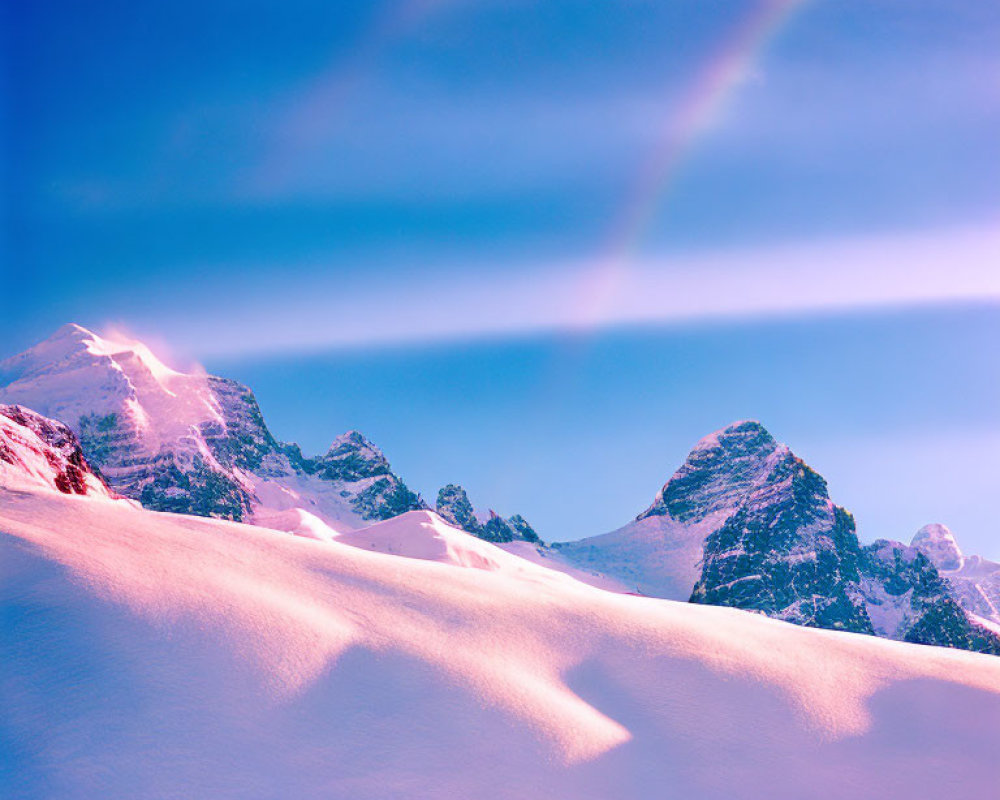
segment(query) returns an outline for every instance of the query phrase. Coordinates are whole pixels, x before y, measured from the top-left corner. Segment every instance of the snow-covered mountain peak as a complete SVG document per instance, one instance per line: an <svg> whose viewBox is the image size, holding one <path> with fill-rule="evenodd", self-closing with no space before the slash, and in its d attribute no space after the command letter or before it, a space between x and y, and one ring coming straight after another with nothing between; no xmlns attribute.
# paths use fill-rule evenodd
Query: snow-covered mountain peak
<svg viewBox="0 0 1000 800"><path fill-rule="evenodd" d="M252 391L238 382L197 371L181 372L168 366L144 344L120 335L103 336L71 323L25 352L0 363L0 403L18 403L65 423L80 439L84 452L102 471L115 489L153 509L239 519L268 518L267 511L281 512L297 508L339 530L357 528L374 519L383 519L424 504L392 471L383 453L356 430L337 438L326 456L306 459L296 446L279 443L268 429Z"/></svg>
<svg viewBox="0 0 1000 800"><path fill-rule="evenodd" d="M223 421L221 411L205 375L179 372L167 366L142 343L121 337L104 337L75 324L61 326L53 335L26 351L0 363L0 402L17 403L29 406L45 416L61 420L75 429L113 415L115 424L133 433L132 446L148 453L156 453L164 443L191 434L191 430L207 423Z"/></svg>
<svg viewBox="0 0 1000 800"><path fill-rule="evenodd" d="M757 420L739 420L706 436L696 443L681 466L660 490L651 505L631 522L609 533L559 545L560 552L576 565L608 574L642 592L679 600L688 600L700 575L706 539L746 505L751 503L758 507L789 493L796 475L807 476L806 467Z"/></svg>
<svg viewBox="0 0 1000 800"><path fill-rule="evenodd" d="M78 365L97 362L107 365L101 358L110 359L113 364L132 363L134 369L142 369L166 390L169 380L181 374L165 364L143 343L119 334L102 336L75 323L69 323L60 327L49 337L23 353L4 362L1 374L7 382L55 370L62 371L68 366L65 362L72 361Z"/></svg>
<svg viewBox="0 0 1000 800"><path fill-rule="evenodd" d="M695 451L720 447L728 448L741 447L740 443L750 440L759 440L772 443L776 443L770 433L762 423L757 420L745 419L736 421L703 437L691 450Z"/></svg>
<svg viewBox="0 0 1000 800"><path fill-rule="evenodd" d="M965 560L964 556L954 536L948 527L939 523L933 523L924 526L917 531L911 542L911 546L921 551L938 569L952 571L961 569Z"/></svg>
<svg viewBox="0 0 1000 800"><path fill-rule="evenodd" d="M559 553L576 565L608 574L640 591L674 599L751 609L791 622L992 653L1000 653L1000 640L959 606L928 555L921 555L921 541L947 563L960 563L961 555L947 529L937 525L917 536L912 547L882 540L867 548L860 545L852 515L832 502L824 479L755 421L737 422L702 439L658 495L653 505L633 522L609 534L560 545ZM977 578L967 593L979 592L979 602L963 601L964 609L991 621L995 612L987 579Z"/></svg>

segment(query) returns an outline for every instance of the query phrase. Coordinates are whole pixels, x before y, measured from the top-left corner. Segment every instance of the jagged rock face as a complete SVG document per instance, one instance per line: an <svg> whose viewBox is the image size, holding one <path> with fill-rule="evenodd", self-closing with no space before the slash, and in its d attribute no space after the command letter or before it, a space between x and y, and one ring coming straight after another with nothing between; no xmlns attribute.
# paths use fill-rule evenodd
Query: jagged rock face
<svg viewBox="0 0 1000 800"><path fill-rule="evenodd" d="M1000 655L1000 638L972 620L956 600L948 584L931 561L918 548L887 540L880 540L865 548L864 574L866 579L862 587L870 617L877 622L877 634L898 640L956 648Z"/></svg>
<svg viewBox="0 0 1000 800"><path fill-rule="evenodd" d="M731 511L741 504L747 493L767 478L777 462L788 453L787 447L778 443L760 423L753 421L740 421L701 440L691 452L683 465L661 489L651 506L637 517L637 521L653 516L669 515L680 522L694 522L721 511Z"/></svg>
<svg viewBox="0 0 1000 800"><path fill-rule="evenodd" d="M759 448L768 471L762 480L760 472L741 465L740 475L755 474L758 481L742 500L739 510L705 540L702 573L691 596L692 602L726 605L758 611L796 624L877 635L898 640L1000 654L1000 638L968 618L934 564L917 549L882 540L866 548L859 544L852 515L831 502L824 479L786 449ZM947 529L939 526L920 537L945 564L961 563L962 555Z"/></svg>
<svg viewBox="0 0 1000 800"><path fill-rule="evenodd" d="M435 511L449 523L484 540L496 543L503 543L519 540L541 543L540 539L524 518L517 514L507 520L490 510L485 521L481 521L462 486L449 484L439 490Z"/></svg>
<svg viewBox="0 0 1000 800"><path fill-rule="evenodd" d="M100 473L89 464L77 439L69 428L59 422L47 418L21 406L0 404L0 475L5 483L44 486L66 494L112 496Z"/></svg>
<svg viewBox="0 0 1000 800"><path fill-rule="evenodd" d="M297 446L278 442L268 429L252 391L236 381L204 374L179 372L165 366L141 343L106 339L75 325L66 325L46 341L0 364L0 398L41 406L44 413L61 419L77 432L85 454L100 467L116 490L151 509L243 520L264 507L282 509L300 505L334 525L351 528L426 506L391 470L383 454L356 431L340 437L326 455L315 459L305 458Z"/></svg>
<svg viewBox="0 0 1000 800"><path fill-rule="evenodd" d="M448 484L439 490L435 510L441 517L451 524L467 532L477 535L480 529L480 524L477 518L473 507L463 487L453 484Z"/></svg>
<svg viewBox="0 0 1000 800"><path fill-rule="evenodd" d="M351 431L335 439L327 454L315 460L317 474L329 480L337 480L349 482L390 474L390 465L384 454L357 431Z"/></svg>
<svg viewBox="0 0 1000 800"><path fill-rule="evenodd" d="M282 445L273 436L267 427L255 396L249 388L233 380L214 376L206 376L207 383L218 404L221 419L202 423L199 430L214 458L223 466L266 474L270 471L281 475L284 469Z"/></svg>
<svg viewBox="0 0 1000 800"><path fill-rule="evenodd" d="M510 542L515 540L517 536L514 530L507 521L491 510L490 515L487 521L482 526L479 536L484 540L499 543Z"/></svg>
<svg viewBox="0 0 1000 800"><path fill-rule="evenodd" d="M300 463L305 472L322 480L344 485L350 497L350 505L361 518L367 520L384 520L412 510L420 510L428 508L419 495L413 492L392 472L389 462L383 452L357 431L351 431L338 437L325 455L315 459L302 459Z"/></svg>
<svg viewBox="0 0 1000 800"><path fill-rule="evenodd" d="M418 494L414 493L400 480L393 474L373 481L354 496L351 501L351 506L363 520L386 520L409 511L426 509L426 505Z"/></svg>
<svg viewBox="0 0 1000 800"><path fill-rule="evenodd" d="M739 511L705 541L702 574L694 588L690 601L758 610L770 616L803 625L867 633L875 633L856 589L860 582L862 555L850 514L830 502L825 481L791 453L785 452L779 462L743 499Z"/></svg>
<svg viewBox="0 0 1000 800"><path fill-rule="evenodd" d="M541 545L542 541L531 525L519 514L515 514L508 519L507 523L514 532L516 538Z"/></svg>

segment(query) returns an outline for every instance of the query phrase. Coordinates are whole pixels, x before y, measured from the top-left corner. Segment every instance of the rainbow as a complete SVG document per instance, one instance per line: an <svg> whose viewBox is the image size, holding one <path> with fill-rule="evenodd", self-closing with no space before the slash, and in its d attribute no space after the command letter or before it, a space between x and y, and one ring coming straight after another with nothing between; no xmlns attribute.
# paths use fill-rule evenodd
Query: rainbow
<svg viewBox="0 0 1000 800"><path fill-rule="evenodd" d="M580 327L591 327L600 323L602 314L624 283L630 262L681 164L699 138L713 126L726 104L770 43L807 0L762 0L731 35L690 86L676 113L671 116L657 145L638 171L624 206L614 220L600 257L588 276L579 321Z"/></svg>

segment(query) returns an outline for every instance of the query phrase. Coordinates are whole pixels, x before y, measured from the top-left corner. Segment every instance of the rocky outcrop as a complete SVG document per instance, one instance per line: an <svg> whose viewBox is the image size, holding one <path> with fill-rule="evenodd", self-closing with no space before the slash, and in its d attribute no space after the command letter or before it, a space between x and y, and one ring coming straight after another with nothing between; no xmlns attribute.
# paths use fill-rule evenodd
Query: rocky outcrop
<svg viewBox="0 0 1000 800"><path fill-rule="evenodd" d="M507 519L507 523L513 531L516 538L533 543L540 544L543 542L531 525L519 514L516 514Z"/></svg>
<svg viewBox="0 0 1000 800"><path fill-rule="evenodd" d="M925 555L939 570L952 571L960 570L964 562L964 556L949 528L941 524L935 523L926 525L919 529L911 541L911 545Z"/></svg>
<svg viewBox="0 0 1000 800"><path fill-rule="evenodd" d="M0 408L0 476L5 484L37 486L53 489L65 494L113 496L100 474L87 460L77 439L70 429L58 421L52 420L22 406L2 404Z"/></svg>
<svg viewBox="0 0 1000 800"><path fill-rule="evenodd" d="M725 605L761 611L770 616L798 624L865 633L875 633L857 589L860 583L863 557L850 514L830 502L824 479L786 449L740 500L739 509L705 540L702 573L691 594L691 602Z"/></svg>
<svg viewBox="0 0 1000 800"><path fill-rule="evenodd" d="M473 534L478 534L481 525L464 488L455 484L447 484L439 490L435 508L437 514L454 526Z"/></svg>
<svg viewBox="0 0 1000 800"><path fill-rule="evenodd" d="M498 543L503 543L520 540L541 544L541 540L532 528L522 516L516 514L507 520L490 509L486 515L477 514L463 487L455 484L448 484L439 490L435 511L445 520L456 527L487 541Z"/></svg>

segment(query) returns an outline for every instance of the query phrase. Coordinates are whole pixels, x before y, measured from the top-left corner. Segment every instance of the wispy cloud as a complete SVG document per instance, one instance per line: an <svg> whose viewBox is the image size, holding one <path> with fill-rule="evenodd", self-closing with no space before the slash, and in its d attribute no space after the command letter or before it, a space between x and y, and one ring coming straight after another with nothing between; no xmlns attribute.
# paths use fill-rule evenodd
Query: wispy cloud
<svg viewBox="0 0 1000 800"><path fill-rule="evenodd" d="M634 262L614 290L595 305L592 293L606 290L599 267L586 263L516 265L437 273L436 278L418 270L389 279L379 272L345 285L334 277L255 288L251 281L235 289L232 305L208 317L160 319L157 323L181 332L180 346L199 355L240 355L282 351L371 346L521 335L546 331L586 331L617 325L763 318L776 316L968 301L1000 301L1000 226L909 235L887 236L756 249L664 256Z"/></svg>

